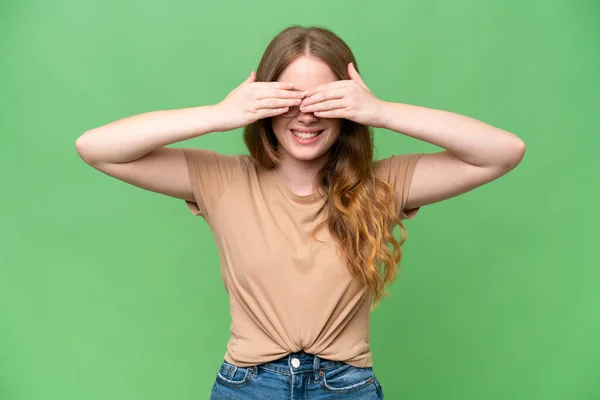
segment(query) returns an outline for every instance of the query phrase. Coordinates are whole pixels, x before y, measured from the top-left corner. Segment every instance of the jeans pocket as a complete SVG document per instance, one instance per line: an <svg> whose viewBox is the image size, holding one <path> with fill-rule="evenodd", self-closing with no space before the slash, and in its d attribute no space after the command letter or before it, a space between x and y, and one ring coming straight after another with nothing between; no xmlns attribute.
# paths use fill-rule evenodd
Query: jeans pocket
<svg viewBox="0 0 600 400"><path fill-rule="evenodd" d="M365 367L361 368L352 366L348 364L345 364L341 366L322 370L323 373L321 383L323 388L328 391L341 394L344 393L349 393L360 390L366 387L374 384L374 377L372 367Z"/></svg>
<svg viewBox="0 0 600 400"><path fill-rule="evenodd" d="M223 361L217 373L217 381L222 384L230 387L235 388L242 387L246 385L250 382L251 372L255 367L239 367L231 364L225 361Z"/></svg>

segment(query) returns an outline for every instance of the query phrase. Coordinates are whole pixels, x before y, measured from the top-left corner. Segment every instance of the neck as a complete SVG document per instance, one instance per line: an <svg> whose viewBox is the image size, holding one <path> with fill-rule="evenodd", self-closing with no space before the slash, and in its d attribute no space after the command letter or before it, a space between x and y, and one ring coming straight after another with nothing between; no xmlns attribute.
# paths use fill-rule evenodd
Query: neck
<svg viewBox="0 0 600 400"><path fill-rule="evenodd" d="M284 151L281 151L280 156L280 162L275 168L277 172L281 177L292 189L296 194L305 195L311 194L314 190L317 174L323 166L326 161L326 154L316 159L307 161L295 159L291 155Z"/></svg>

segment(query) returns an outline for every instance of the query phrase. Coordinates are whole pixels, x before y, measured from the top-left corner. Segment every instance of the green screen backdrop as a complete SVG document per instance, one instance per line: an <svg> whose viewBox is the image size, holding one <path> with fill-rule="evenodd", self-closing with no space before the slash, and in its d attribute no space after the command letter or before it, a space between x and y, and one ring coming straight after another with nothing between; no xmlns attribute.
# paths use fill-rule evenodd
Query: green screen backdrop
<svg viewBox="0 0 600 400"><path fill-rule="evenodd" d="M206 222L190 213L184 202L135 188L97 172L79 159L73 143L84 131L136 113L217 103L251 73L273 35L292 24L328 26L352 47L365 83L382 99L460 112L515 133L529 146L522 164L503 178L460 197L425 207L407 225L409 233L401 275L372 317L373 366L388 399L425 400L600 400L600 305L598 131L600 53L599 2L582 0L478 1L240 1L7 1L0 4L0 85L2 194L0 200L0 400L96 400L207 399L226 348L230 320L215 245ZM439 151L436 147L390 131L376 130L377 158L397 153ZM228 154L246 152L239 131L209 134L174 146L201 147Z"/></svg>

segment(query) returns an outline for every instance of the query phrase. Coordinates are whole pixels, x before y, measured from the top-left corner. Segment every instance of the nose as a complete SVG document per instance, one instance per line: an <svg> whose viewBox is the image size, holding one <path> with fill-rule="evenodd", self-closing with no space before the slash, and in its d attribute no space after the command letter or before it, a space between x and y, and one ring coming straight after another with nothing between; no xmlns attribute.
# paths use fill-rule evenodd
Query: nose
<svg viewBox="0 0 600 400"><path fill-rule="evenodd" d="M309 113L301 112L301 110L297 117L297 120L304 123L305 124L309 124L319 120L319 118L315 116L313 112L307 112Z"/></svg>

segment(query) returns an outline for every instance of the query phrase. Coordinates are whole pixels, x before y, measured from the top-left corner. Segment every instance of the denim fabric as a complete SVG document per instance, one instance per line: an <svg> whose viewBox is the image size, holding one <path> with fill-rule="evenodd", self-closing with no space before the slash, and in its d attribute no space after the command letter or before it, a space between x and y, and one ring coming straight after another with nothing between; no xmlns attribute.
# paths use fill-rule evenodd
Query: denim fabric
<svg viewBox="0 0 600 400"><path fill-rule="evenodd" d="M384 399L382 388L374 374L372 367L358 368L340 361L332 361L303 352L291 354L280 359L270 362L248 367L238 367L224 361L219 368L215 382L212 389L210 400L251 400L255 399L266 400L274 399L307 400L342 399L380 400Z"/></svg>

